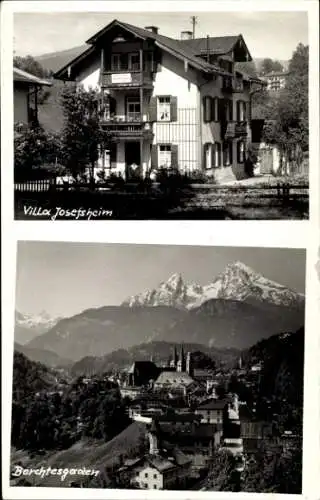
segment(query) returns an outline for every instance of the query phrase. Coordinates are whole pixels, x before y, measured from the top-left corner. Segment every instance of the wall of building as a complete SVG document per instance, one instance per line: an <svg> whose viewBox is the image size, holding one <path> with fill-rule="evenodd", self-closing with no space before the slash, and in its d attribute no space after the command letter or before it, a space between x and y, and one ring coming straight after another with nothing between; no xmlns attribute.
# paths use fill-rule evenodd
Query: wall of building
<svg viewBox="0 0 320 500"><path fill-rule="evenodd" d="M250 143L251 138L250 119L250 96L248 91L234 93L230 93L228 96L222 93L222 87L223 81L222 76L217 76L213 82L209 82L201 86L200 90L201 102L201 123L202 131L201 136L202 148L205 143L210 143L214 144L216 142L222 143L221 134L221 127L219 122L214 122L204 123L202 98L206 96L221 98L229 98L233 104L233 117L235 122L237 111L237 101L243 101L246 103L247 111L247 137L244 139L247 144ZM230 181L242 179L246 177L244 170L244 163L238 163L237 152L237 144L238 140L233 139L232 144L232 165L224 166L221 160L221 166L210 169L205 169L206 174L214 179L219 184Z"/></svg>
<svg viewBox="0 0 320 500"><path fill-rule="evenodd" d="M199 94L197 76L197 72L182 62L169 54L163 53L161 67L155 76L153 96L172 95L177 97L177 121L169 123L167 122L158 122L153 124L154 138L154 144L167 144L169 143L178 145L178 162L180 170L194 170L198 168L201 157L201 151L199 143L200 137L199 106Z"/></svg>
<svg viewBox="0 0 320 500"><path fill-rule="evenodd" d="M206 410L196 409L196 414L201 416L201 423L208 423L213 424L222 423L223 421L223 411L221 410Z"/></svg>
<svg viewBox="0 0 320 500"><path fill-rule="evenodd" d="M76 79L78 83L83 85L86 90L88 90L91 88L95 89L99 89L100 75L100 69L101 61L98 55L97 55L86 68L81 71L78 75Z"/></svg>
<svg viewBox="0 0 320 500"><path fill-rule="evenodd" d="M133 481L137 483L141 489L163 489L164 484L163 483L163 477L161 473L156 469L149 466L145 466L142 470L138 471L136 475L133 480Z"/></svg>
<svg viewBox="0 0 320 500"><path fill-rule="evenodd" d="M28 122L28 88L17 88L15 85L14 92L14 122L19 122L27 124Z"/></svg>

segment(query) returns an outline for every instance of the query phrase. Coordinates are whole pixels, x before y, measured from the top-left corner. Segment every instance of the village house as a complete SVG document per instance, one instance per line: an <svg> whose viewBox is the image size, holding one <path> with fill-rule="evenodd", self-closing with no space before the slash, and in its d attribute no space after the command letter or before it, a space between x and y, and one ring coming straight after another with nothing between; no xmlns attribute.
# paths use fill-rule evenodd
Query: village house
<svg viewBox="0 0 320 500"><path fill-rule="evenodd" d="M284 71L273 71L269 73L262 76L261 78L267 82L267 90L273 92L277 92L284 88L286 84L286 80L287 78L289 73Z"/></svg>
<svg viewBox="0 0 320 500"><path fill-rule="evenodd" d="M129 480L131 485L140 489L155 489L159 490L168 489L183 489L188 479L191 463L191 459L179 450L173 450L169 452L162 448L158 435L159 432L157 424L153 421L148 430L149 446L149 452L142 457L134 460L129 460L124 462L123 466L119 469L118 473L121 479Z"/></svg>
<svg viewBox="0 0 320 500"><path fill-rule="evenodd" d="M201 423L220 424L222 425L226 417L226 413L228 412L228 401L224 399L225 400L219 400L212 398L212 399L205 401L198 406L195 411L196 414L201 416Z"/></svg>
<svg viewBox="0 0 320 500"><path fill-rule="evenodd" d="M218 182L231 179L240 179L246 177L246 152L251 139L251 91L254 86L265 84L262 80L247 75L237 70L236 63L251 61L251 56L242 35L193 39L191 32L185 31L176 39L163 36L155 25L143 28L115 20L87 40L88 49L55 73L55 78L64 81L74 81L88 89L95 88L101 91L100 113L102 125L108 135L108 145L101 148L95 175L103 169L107 177L113 174L126 178L151 177L160 169L178 170L183 173L197 172Z"/></svg>
<svg viewBox="0 0 320 500"><path fill-rule="evenodd" d="M31 74L18 68L14 67L13 70L14 98L14 123L22 126L37 125L38 123L38 94L40 89L45 86L51 86L52 84L47 80Z"/></svg>

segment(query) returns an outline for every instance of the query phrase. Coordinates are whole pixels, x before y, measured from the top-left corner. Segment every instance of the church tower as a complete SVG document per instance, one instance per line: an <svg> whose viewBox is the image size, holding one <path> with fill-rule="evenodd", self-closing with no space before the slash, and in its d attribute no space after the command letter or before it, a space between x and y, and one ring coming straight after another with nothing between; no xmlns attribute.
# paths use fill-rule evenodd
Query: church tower
<svg viewBox="0 0 320 500"><path fill-rule="evenodd" d="M178 372L185 372L186 368L186 363L183 346L182 344L180 354L180 358L178 362L177 369Z"/></svg>
<svg viewBox="0 0 320 500"><path fill-rule="evenodd" d="M172 368L176 368L174 369L177 370L178 364L178 356L177 349L175 346L174 350L174 354L173 358L170 363L170 367Z"/></svg>

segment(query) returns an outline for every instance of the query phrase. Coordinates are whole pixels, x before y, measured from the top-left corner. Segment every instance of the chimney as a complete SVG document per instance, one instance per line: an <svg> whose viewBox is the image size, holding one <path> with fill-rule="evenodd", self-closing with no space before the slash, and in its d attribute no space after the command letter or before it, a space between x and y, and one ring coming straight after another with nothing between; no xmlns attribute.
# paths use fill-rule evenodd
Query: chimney
<svg viewBox="0 0 320 500"><path fill-rule="evenodd" d="M146 26L145 28L146 30L151 32L155 34L159 34L158 33L159 28L155 26Z"/></svg>
<svg viewBox="0 0 320 500"><path fill-rule="evenodd" d="M192 31L182 31L181 34L181 40L191 40L193 38L193 34Z"/></svg>

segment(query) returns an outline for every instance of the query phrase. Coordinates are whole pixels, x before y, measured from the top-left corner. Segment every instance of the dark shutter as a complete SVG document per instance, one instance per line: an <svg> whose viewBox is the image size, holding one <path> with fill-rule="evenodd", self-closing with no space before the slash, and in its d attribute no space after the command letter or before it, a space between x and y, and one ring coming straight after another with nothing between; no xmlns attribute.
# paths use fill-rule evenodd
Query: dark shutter
<svg viewBox="0 0 320 500"><path fill-rule="evenodd" d="M151 97L149 107L149 120L155 122L153 121L157 121L157 101L158 101L157 97Z"/></svg>
<svg viewBox="0 0 320 500"><path fill-rule="evenodd" d="M158 145L156 144L151 146L151 168L153 169L157 169L158 167Z"/></svg>
<svg viewBox="0 0 320 500"><path fill-rule="evenodd" d="M205 143L203 144L202 153L202 165L204 171L206 168L206 151L207 143Z"/></svg>
<svg viewBox="0 0 320 500"><path fill-rule="evenodd" d="M237 101L236 104L236 121L239 122L240 120L240 101Z"/></svg>
<svg viewBox="0 0 320 500"><path fill-rule="evenodd" d="M223 99L219 99L219 121L221 122L225 122L226 120L226 107L225 100Z"/></svg>
<svg viewBox="0 0 320 500"><path fill-rule="evenodd" d="M240 163L240 141L238 141L237 144L237 163Z"/></svg>
<svg viewBox="0 0 320 500"><path fill-rule="evenodd" d="M247 103L245 102L243 102L243 121L246 121L247 119Z"/></svg>
<svg viewBox="0 0 320 500"><path fill-rule="evenodd" d="M222 166L221 165L221 143L216 143L216 145L218 153L218 167Z"/></svg>
<svg viewBox="0 0 320 500"><path fill-rule="evenodd" d="M128 55L127 53L123 53L121 54L120 55L120 70L127 69L129 64Z"/></svg>
<svg viewBox="0 0 320 500"><path fill-rule="evenodd" d="M171 167L176 168L178 168L178 145L174 144L172 144L171 147Z"/></svg>
<svg viewBox="0 0 320 500"><path fill-rule="evenodd" d="M228 101L229 109L229 120L232 121L233 121L233 101L231 100Z"/></svg>
<svg viewBox="0 0 320 500"><path fill-rule="evenodd" d="M213 119L213 101L211 97L209 96L204 96L203 99L203 119L205 123L211 122ZM209 106L207 106L207 103L209 99Z"/></svg>
<svg viewBox="0 0 320 500"><path fill-rule="evenodd" d="M170 121L173 122L177 121L177 96L170 96Z"/></svg>
<svg viewBox="0 0 320 500"><path fill-rule="evenodd" d="M233 142L231 141L229 141L228 145L229 149L229 153L230 165L234 164L233 163Z"/></svg>
<svg viewBox="0 0 320 500"><path fill-rule="evenodd" d="M211 99L211 121L217 122L218 120L218 109L219 101L217 97Z"/></svg>
<svg viewBox="0 0 320 500"><path fill-rule="evenodd" d="M213 143L211 146L211 167L215 167L216 166L215 164L216 148L216 143Z"/></svg>

